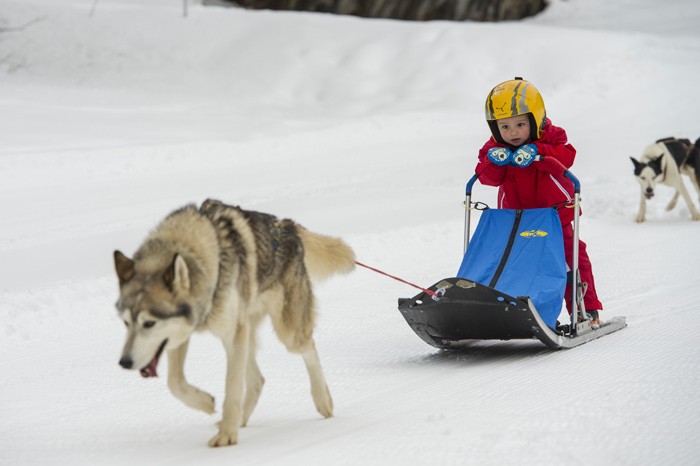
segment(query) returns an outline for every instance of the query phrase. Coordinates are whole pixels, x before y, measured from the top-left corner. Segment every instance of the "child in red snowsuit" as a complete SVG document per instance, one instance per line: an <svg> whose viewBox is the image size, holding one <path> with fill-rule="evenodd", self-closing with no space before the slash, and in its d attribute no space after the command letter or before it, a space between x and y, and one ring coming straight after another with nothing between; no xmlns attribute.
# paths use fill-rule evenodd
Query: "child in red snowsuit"
<svg viewBox="0 0 700 466"><path fill-rule="evenodd" d="M541 157L553 157L567 168L573 166L576 150L568 142L566 133L563 129L553 125L546 115L543 99L535 87L520 77L497 85L489 94L486 101L486 119L493 135L479 151L476 172L480 174L479 180L483 185L498 186L498 208L521 209L549 207L573 200L573 184L563 176L546 171L536 163L532 163L537 155ZM586 284L584 299L584 307L591 317L591 324L599 324L598 312L603 307L597 296L591 264L584 241L579 241L579 259L578 264L582 282ZM572 208L560 208L558 211L563 230L565 257L570 270L572 262L573 226L574 212ZM571 314L571 285L567 284L565 295L567 308Z"/></svg>

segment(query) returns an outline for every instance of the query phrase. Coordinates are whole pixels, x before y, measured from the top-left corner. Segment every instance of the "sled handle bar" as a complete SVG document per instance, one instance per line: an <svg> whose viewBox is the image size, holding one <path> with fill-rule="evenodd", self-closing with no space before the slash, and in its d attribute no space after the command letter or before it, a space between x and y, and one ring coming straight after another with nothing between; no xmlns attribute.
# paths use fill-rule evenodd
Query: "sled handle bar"
<svg viewBox="0 0 700 466"><path fill-rule="evenodd" d="M553 167L546 167L552 169L556 172L557 170L566 177L573 183L574 187L574 192L579 195L581 191L580 187L580 183L577 177L570 171L558 160L552 157L546 157L538 155L535 159L552 166Z"/></svg>
<svg viewBox="0 0 700 466"><path fill-rule="evenodd" d="M470 179L467 184L466 187L466 196L471 196L473 186L480 175L480 173L475 173Z"/></svg>
<svg viewBox="0 0 700 466"><path fill-rule="evenodd" d="M552 157L545 157L538 154L535 159L538 163L542 163L544 168L556 174L561 174L570 180L574 186L574 218L573 225L574 235L572 247L572 284L571 288L572 292L571 300L572 304L571 321L570 329L576 329L579 315L583 321L588 319L584 309L579 309L579 291L577 283L579 279L578 267L579 245L579 223L580 211L579 207L581 189L579 179L558 160ZM464 231L463 254L465 254L469 245L470 228L471 218L471 197L473 186L481 174L476 172L470 179L466 186Z"/></svg>
<svg viewBox="0 0 700 466"><path fill-rule="evenodd" d="M573 227L574 233L572 244L572 260L571 269L572 273L571 284L571 305L570 328L572 333L576 332L578 321L589 320L582 302L583 297L579 285L580 280L579 269L579 243L580 195L581 191L579 179L572 173L558 160L552 157L536 156L540 163L544 163L551 166L544 168L553 170L554 172L558 171L570 180L574 186L574 197L573 201L574 213Z"/></svg>
<svg viewBox="0 0 700 466"><path fill-rule="evenodd" d="M464 222L464 229L463 254L465 254L467 250L469 244L471 216L471 198L472 190L473 186L480 175L480 173L475 173L468 182L466 186L466 194L464 204L465 211Z"/></svg>

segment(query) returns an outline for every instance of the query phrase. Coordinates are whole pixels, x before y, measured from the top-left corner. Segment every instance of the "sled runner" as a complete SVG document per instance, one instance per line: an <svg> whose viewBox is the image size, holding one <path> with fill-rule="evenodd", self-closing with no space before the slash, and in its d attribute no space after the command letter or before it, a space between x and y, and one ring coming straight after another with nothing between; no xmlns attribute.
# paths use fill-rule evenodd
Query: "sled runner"
<svg viewBox="0 0 700 466"><path fill-rule="evenodd" d="M544 158L534 163L548 164L544 168L570 180L574 186L574 198L569 205L549 208L520 210L502 209L491 209L481 203L471 203L471 190L479 175L475 174L467 184L465 206L464 258L456 277L443 279L413 298L399 298L399 309L409 325L419 337L432 346L444 349L458 347L470 340L538 339L552 349L571 348L626 327L625 317L616 317L593 327L588 316L582 308L583 287L578 272L578 251L580 184L577 178L553 158ZM564 251L562 229L557 209L575 207L572 273L567 273ZM564 298L572 300L572 311L570 323L561 324L557 321ZM470 243L471 208L483 210L481 217ZM574 280L571 296L563 296L567 280Z"/></svg>

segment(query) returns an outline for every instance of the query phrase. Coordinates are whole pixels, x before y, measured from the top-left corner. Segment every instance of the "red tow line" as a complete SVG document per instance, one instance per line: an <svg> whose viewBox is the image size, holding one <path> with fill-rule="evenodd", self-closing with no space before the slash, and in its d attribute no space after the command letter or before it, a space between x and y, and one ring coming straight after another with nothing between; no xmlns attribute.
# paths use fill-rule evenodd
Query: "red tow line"
<svg viewBox="0 0 700 466"><path fill-rule="evenodd" d="M393 279L411 286L420 290L434 297L439 298L439 295L433 291L422 287L415 284L402 279L362 263L358 261L355 261L356 264L385 276L389 277Z"/></svg>

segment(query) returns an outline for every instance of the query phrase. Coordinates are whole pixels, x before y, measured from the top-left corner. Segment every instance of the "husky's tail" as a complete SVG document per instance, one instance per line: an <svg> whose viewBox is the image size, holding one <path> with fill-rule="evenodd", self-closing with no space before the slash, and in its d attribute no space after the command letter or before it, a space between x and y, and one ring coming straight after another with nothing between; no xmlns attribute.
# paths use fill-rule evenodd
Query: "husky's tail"
<svg viewBox="0 0 700 466"><path fill-rule="evenodd" d="M303 244L305 253L304 258L304 262L310 277L315 281L321 281L335 274L343 274L348 273L354 269L355 265L355 256L353 250L344 242L339 238L332 237L314 233L298 225L298 232Z"/></svg>

